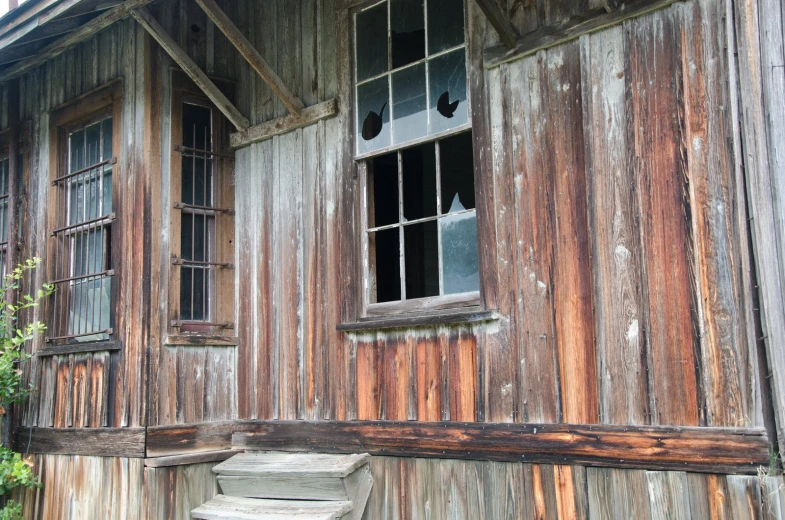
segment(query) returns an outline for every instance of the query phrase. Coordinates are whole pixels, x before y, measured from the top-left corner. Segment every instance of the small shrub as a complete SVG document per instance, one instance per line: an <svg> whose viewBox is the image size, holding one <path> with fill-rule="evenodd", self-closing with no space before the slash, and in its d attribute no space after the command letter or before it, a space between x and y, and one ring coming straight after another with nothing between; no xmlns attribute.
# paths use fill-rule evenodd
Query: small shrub
<svg viewBox="0 0 785 520"><path fill-rule="evenodd" d="M20 313L37 306L40 301L52 293L53 287L46 284L33 295L24 294L14 303L5 304L8 291L19 291L26 273L38 267L42 260L35 258L17 266L12 272L6 275L0 288L0 419L5 420L7 411L10 406L21 402L30 395L33 386L23 387L21 363L26 362L31 356L23 350L24 344L45 331L45 326L37 321L21 326L18 321ZM24 459L21 454L5 447L0 447L0 496L6 497L10 491L19 486L31 488L41 486L40 482L33 471L33 462L29 459ZM10 500L0 512L0 520L16 520L22 517L22 505Z"/></svg>

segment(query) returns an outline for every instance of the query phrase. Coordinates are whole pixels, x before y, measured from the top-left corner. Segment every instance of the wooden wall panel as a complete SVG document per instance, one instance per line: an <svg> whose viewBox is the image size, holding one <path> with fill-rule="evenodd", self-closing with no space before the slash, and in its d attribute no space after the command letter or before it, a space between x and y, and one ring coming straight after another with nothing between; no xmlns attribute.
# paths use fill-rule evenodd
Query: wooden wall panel
<svg viewBox="0 0 785 520"><path fill-rule="evenodd" d="M372 457L370 464L375 483L363 519L385 520L437 518L445 520L472 518L520 518L613 520L623 518L648 519L692 519L696 520L732 518L780 519L784 485L782 477L766 479L762 487L758 477L687 474L683 472L650 472L638 470L605 469L544 465L427 459Z"/></svg>
<svg viewBox="0 0 785 520"><path fill-rule="evenodd" d="M157 468L144 468L145 489L147 497L146 512L146 518L150 520L164 519L171 520L191 520L190 511L221 493L216 476L211 469L218 463L204 463L191 465Z"/></svg>
<svg viewBox="0 0 785 520"><path fill-rule="evenodd" d="M56 455L33 455L34 466L43 484L42 489L14 491L14 499L23 502L24 520L42 520L49 519L76 520L88 518L98 518L110 520L139 520L146 518L144 511L146 500L143 459L111 458Z"/></svg>
<svg viewBox="0 0 785 520"><path fill-rule="evenodd" d="M155 406L158 411L158 424L164 425L227 421L236 419L238 415L237 408L237 347L215 346L165 346L161 353L160 370L164 373L162 379L168 383L160 387Z"/></svg>

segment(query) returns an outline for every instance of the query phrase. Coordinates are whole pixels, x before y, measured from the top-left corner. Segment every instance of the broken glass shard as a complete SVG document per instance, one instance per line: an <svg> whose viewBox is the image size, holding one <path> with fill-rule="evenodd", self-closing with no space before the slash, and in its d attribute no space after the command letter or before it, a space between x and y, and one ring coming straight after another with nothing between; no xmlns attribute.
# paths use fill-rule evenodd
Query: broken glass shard
<svg viewBox="0 0 785 520"><path fill-rule="evenodd" d="M460 126L468 122L466 75L465 53L463 49L440 56L429 61L430 95L430 133L434 134Z"/></svg>
<svg viewBox="0 0 785 520"><path fill-rule="evenodd" d="M464 2L460 0L428 0L428 46L430 55L455 47L464 43Z"/></svg>
<svg viewBox="0 0 785 520"><path fill-rule="evenodd" d="M444 294L455 294L475 291L479 290L479 275L477 246L476 217L474 212L470 212L448 216L440 219L441 231L443 271Z"/></svg>
<svg viewBox="0 0 785 520"><path fill-rule="evenodd" d="M388 32L387 13L387 6L385 2L357 14L356 19L356 40L357 81L360 82L388 71L388 55L387 36Z"/></svg>
<svg viewBox="0 0 785 520"><path fill-rule="evenodd" d="M357 87L358 104L357 141L358 153L365 153L380 149L390 145L389 87L387 76L363 84Z"/></svg>
<svg viewBox="0 0 785 520"><path fill-rule="evenodd" d="M393 70L425 58L425 32L424 9L422 0L390 0L391 50Z"/></svg>

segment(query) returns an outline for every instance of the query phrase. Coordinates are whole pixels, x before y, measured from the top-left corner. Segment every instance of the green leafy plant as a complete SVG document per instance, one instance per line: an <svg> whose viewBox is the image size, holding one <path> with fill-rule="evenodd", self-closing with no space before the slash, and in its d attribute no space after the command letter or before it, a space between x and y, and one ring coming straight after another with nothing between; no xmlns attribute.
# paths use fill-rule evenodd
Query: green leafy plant
<svg viewBox="0 0 785 520"><path fill-rule="evenodd" d="M25 343L45 331L45 326L37 321L22 325L18 324L20 315L27 310L37 306L45 298L53 292L53 287L46 284L33 295L24 294L16 302L1 304L8 301L9 293L14 294L20 291L25 275L39 266L41 261L38 257L19 265L6 275L0 288L0 418L7 421L6 414L10 406L21 402L30 395L33 386L23 387L21 365L32 357L22 349ZM32 461L5 447L0 447L0 496L4 497L13 489L20 486L31 488L41 486L39 479L35 475ZM14 520L21 518L22 506L10 500L0 512L0 520Z"/></svg>

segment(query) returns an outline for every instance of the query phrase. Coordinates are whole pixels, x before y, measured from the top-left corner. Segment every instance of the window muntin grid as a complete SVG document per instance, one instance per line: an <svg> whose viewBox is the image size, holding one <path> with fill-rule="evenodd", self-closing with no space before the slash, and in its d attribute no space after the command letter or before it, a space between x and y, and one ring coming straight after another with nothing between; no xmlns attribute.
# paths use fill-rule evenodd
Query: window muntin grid
<svg viewBox="0 0 785 520"><path fill-rule="evenodd" d="M55 290L52 296L52 317L48 341L86 342L108 339L112 332L112 278L114 274L111 264L111 228L115 217L112 204L113 165L117 162L113 156L113 120L111 116L103 116L67 132L65 170L53 183L57 196L57 226L51 233L55 243L55 274L53 282Z"/></svg>
<svg viewBox="0 0 785 520"><path fill-rule="evenodd" d="M410 144L429 137L438 137L453 130L467 129L469 124L465 50L464 9L462 0L386 0L367 7L355 14L355 60L356 152L359 158ZM405 44L401 35L405 32ZM417 16L418 9L422 16Z"/></svg>

